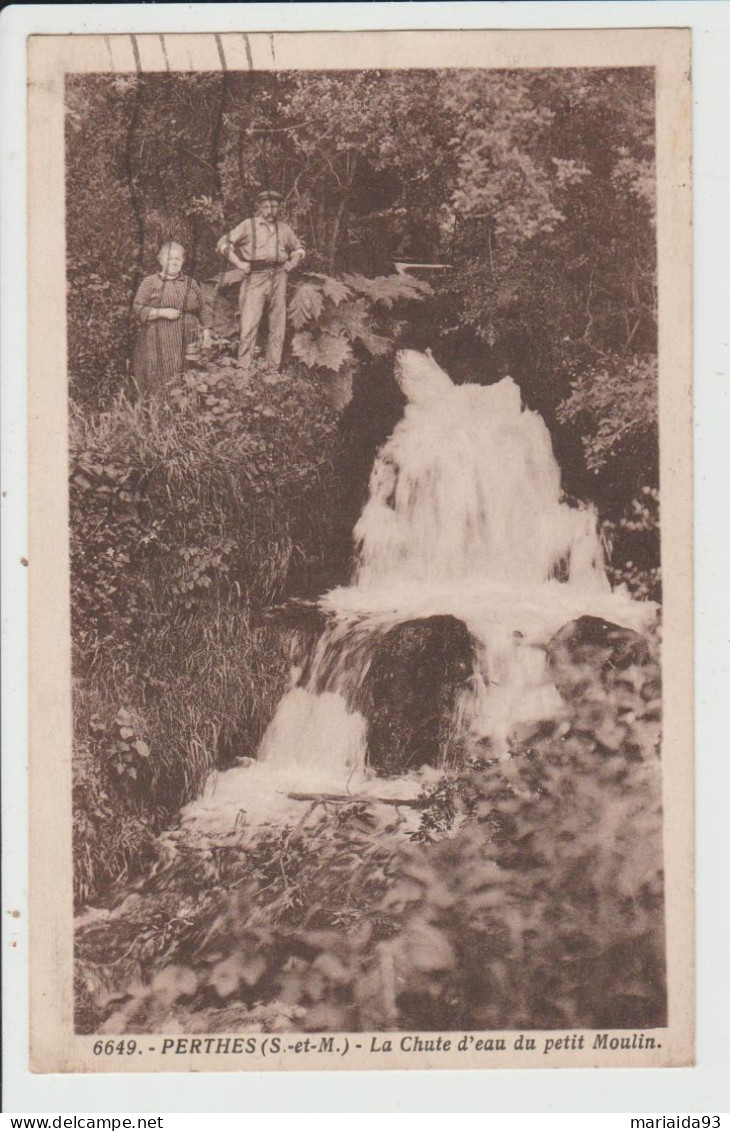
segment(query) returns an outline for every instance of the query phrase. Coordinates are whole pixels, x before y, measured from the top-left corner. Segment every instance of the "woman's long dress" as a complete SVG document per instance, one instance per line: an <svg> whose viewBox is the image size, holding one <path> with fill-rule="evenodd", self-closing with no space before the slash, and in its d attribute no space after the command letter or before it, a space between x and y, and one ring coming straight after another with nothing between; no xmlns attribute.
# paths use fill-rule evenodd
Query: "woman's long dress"
<svg viewBox="0 0 730 1131"><path fill-rule="evenodd" d="M133 373L140 391L165 395L174 379L184 370L186 353L193 344L198 342L201 327L211 327L211 312L198 284L191 278L182 274L172 279L163 278L159 273L144 279L138 288L133 307L134 316L142 324L135 343L133 358ZM181 311L180 319L149 318L154 308L174 308Z"/></svg>

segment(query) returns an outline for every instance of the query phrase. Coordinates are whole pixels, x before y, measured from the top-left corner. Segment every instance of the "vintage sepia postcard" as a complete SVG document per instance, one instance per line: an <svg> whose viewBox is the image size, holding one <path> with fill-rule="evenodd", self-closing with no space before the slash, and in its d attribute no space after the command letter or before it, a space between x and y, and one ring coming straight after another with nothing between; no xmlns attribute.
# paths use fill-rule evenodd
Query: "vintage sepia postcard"
<svg viewBox="0 0 730 1131"><path fill-rule="evenodd" d="M31 1065L36 1072L92 1072L682 1066L694 1061L691 414L690 32L679 28L646 30L43 35L29 38L29 335L31 679Z"/></svg>

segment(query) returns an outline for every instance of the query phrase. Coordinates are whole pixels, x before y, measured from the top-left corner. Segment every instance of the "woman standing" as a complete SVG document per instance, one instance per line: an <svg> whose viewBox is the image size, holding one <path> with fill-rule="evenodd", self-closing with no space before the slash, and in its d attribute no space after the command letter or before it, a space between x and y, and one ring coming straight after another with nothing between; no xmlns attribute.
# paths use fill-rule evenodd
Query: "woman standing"
<svg viewBox="0 0 730 1131"><path fill-rule="evenodd" d="M197 355L202 330L202 348L210 347L211 312L198 284L191 278L183 274L184 248L176 241L162 244L158 254L159 272L144 279L139 286L133 305L134 317L141 325L135 344L133 359L133 373L140 392L166 395L172 382L184 370L186 358Z"/></svg>

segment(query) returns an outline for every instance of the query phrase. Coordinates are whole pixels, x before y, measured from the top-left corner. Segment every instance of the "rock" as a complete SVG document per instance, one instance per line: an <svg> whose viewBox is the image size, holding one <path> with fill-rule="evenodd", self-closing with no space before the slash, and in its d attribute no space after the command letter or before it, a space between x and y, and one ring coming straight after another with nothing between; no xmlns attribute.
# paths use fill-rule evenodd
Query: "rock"
<svg viewBox="0 0 730 1131"><path fill-rule="evenodd" d="M306 686L311 674L311 667L316 643L323 634L332 615L321 608L314 601L292 599L282 604L269 606L265 612L265 620L274 624L288 636L289 656L291 663L300 670L298 682L299 686Z"/></svg>
<svg viewBox="0 0 730 1131"><path fill-rule="evenodd" d="M284 603L267 607L264 612L264 618L284 627L307 632L319 636L324 630L329 614L319 606L316 602L292 598Z"/></svg>
<svg viewBox="0 0 730 1131"><path fill-rule="evenodd" d="M569 698L575 694L578 687L585 682L586 674L592 671L598 674L608 668L628 668L633 665L644 666L651 662L651 654L647 642L639 633L593 616L584 616L568 623L553 636L547 646L548 668L560 693Z"/></svg>
<svg viewBox="0 0 730 1131"><path fill-rule="evenodd" d="M368 763L381 773L399 773L425 764L436 765L440 763L448 741L453 722L458 694L474 671L475 659L471 638L463 622L451 616L435 616L404 622L385 633L376 644L372 660L362 688L362 709L368 721Z"/></svg>

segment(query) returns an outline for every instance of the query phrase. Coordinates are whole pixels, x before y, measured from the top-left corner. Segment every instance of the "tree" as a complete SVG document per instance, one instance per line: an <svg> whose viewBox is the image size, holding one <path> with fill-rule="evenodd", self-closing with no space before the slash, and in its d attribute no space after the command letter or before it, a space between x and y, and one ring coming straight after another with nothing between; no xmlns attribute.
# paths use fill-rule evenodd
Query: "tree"
<svg viewBox="0 0 730 1131"><path fill-rule="evenodd" d="M348 257L358 242L386 244L392 259L422 245L431 249L435 217L450 191L454 161L446 143L445 116L439 101L440 78L438 72L310 72L256 77L256 85L242 92L226 121L225 155L222 170L225 194L233 200L243 187L250 199L265 180L284 194L288 211L305 238L316 268L328 271L359 266Z"/></svg>
<svg viewBox="0 0 730 1131"><path fill-rule="evenodd" d="M653 90L651 73L644 70L610 71L582 70L459 73L446 80L447 100L457 113L454 146L459 155L458 181L453 198L455 215L453 251L457 269L447 288L452 316L447 331L469 330L499 362L510 367L531 398L550 414L567 391L576 366L593 362L609 353L625 357L655 353L656 335L653 155Z"/></svg>

